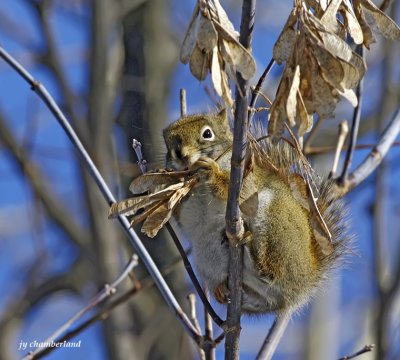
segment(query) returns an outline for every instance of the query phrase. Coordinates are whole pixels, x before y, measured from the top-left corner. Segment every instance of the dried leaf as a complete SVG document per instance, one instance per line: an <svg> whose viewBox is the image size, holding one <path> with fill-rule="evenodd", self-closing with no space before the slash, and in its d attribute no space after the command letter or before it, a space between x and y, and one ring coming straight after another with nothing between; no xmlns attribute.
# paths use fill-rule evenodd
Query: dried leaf
<svg viewBox="0 0 400 360"><path fill-rule="evenodd" d="M142 226L141 231L147 235L148 237L152 238L157 235L158 232L170 218L172 214L172 210L167 208L166 203L163 203L147 217Z"/></svg>
<svg viewBox="0 0 400 360"><path fill-rule="evenodd" d="M234 102L233 101L229 84L228 75L225 73L227 72L221 72L221 76L222 92L222 97L227 105L231 107L232 107Z"/></svg>
<svg viewBox="0 0 400 360"><path fill-rule="evenodd" d="M355 15L363 33L363 44L369 49L371 44L375 42L375 39L371 30L365 19L362 9L361 2L361 0L353 0L352 2Z"/></svg>
<svg viewBox="0 0 400 360"><path fill-rule="evenodd" d="M347 100L348 100L353 107L356 107L358 103L358 99L353 89L345 89L342 91L338 90L339 94Z"/></svg>
<svg viewBox="0 0 400 360"><path fill-rule="evenodd" d="M221 70L218 55L218 48L214 47L212 55L211 72L211 77L214 88L217 94L222 97L223 94Z"/></svg>
<svg viewBox="0 0 400 360"><path fill-rule="evenodd" d="M218 38L217 33L211 20L201 15L198 22L197 40L197 44L201 50L208 53L213 51L213 50L217 45Z"/></svg>
<svg viewBox="0 0 400 360"><path fill-rule="evenodd" d="M283 62L288 60L290 55L292 52L294 45L296 41L297 33L295 29L295 26L297 22L297 17L294 9L289 16L279 37L274 46L273 53L273 57L278 64L282 64Z"/></svg>
<svg viewBox="0 0 400 360"><path fill-rule="evenodd" d="M304 134L310 131L313 125L313 115L308 113L303 99L301 94L299 90L297 93L297 114L296 123L298 126L298 132L297 130L298 137L303 137Z"/></svg>
<svg viewBox="0 0 400 360"><path fill-rule="evenodd" d="M287 99L286 104L286 112L289 123L291 127L295 126L296 122L297 104L297 93L299 88L300 82L300 67L301 66L297 65L294 72L293 77L290 79L291 83L289 86L289 90Z"/></svg>
<svg viewBox="0 0 400 360"><path fill-rule="evenodd" d="M343 4L344 9L343 14L350 36L354 39L352 40L357 44L362 44L364 40L363 31L361 26L358 20L357 19L349 0L343 0L342 4Z"/></svg>
<svg viewBox="0 0 400 360"><path fill-rule="evenodd" d="M369 0L362 0L361 5L363 6L363 10L365 17L366 21L374 27L385 37L392 40L396 40L396 41L400 40L400 29L398 25L389 17L384 13Z"/></svg>
<svg viewBox="0 0 400 360"><path fill-rule="evenodd" d="M152 172L146 173L138 177L131 182L129 189L133 194L141 194L149 191L153 193L161 186L167 186L181 182L190 174L188 171L166 171L164 172Z"/></svg>
<svg viewBox="0 0 400 360"><path fill-rule="evenodd" d="M238 41L231 37L223 37L221 47L222 56L224 60L232 66L234 70L240 72L243 78L246 80L250 79L254 75L256 68L255 62L250 52L239 43ZM217 28L220 26L217 22L214 22ZM223 34L224 30L219 33Z"/></svg>
<svg viewBox="0 0 400 360"><path fill-rule="evenodd" d="M219 23L220 26L223 27L224 31L230 34L231 37L237 40L239 39L239 33L235 30L233 25L232 23L229 19L225 11L218 0L214 0L208 4L212 5L210 6L211 10L215 13L212 19ZM200 3L207 3L203 0L200 0ZM204 4L203 7L204 9Z"/></svg>
<svg viewBox="0 0 400 360"><path fill-rule="evenodd" d="M185 197L192 188L197 181L196 179L192 178L171 195L167 201L163 202L152 212L148 215L141 229L141 231L151 238L155 236L158 232L171 217L174 209L179 203L183 197Z"/></svg>
<svg viewBox="0 0 400 360"><path fill-rule="evenodd" d="M197 3L193 12L191 20L183 42L181 47L180 54L180 59L182 63L187 64L189 61L191 54L192 53L196 43L197 32L196 30L198 18L197 17L199 12L199 8Z"/></svg>
<svg viewBox="0 0 400 360"><path fill-rule="evenodd" d="M202 51L196 44L190 58L189 64L191 73L199 80L201 81L205 79L207 75L209 70L208 65L208 54Z"/></svg>
<svg viewBox="0 0 400 360"><path fill-rule="evenodd" d="M323 25L325 25L325 26L327 30L337 34L338 27L337 14L340 4L341 6L342 0L331 0L324 13L320 20Z"/></svg>

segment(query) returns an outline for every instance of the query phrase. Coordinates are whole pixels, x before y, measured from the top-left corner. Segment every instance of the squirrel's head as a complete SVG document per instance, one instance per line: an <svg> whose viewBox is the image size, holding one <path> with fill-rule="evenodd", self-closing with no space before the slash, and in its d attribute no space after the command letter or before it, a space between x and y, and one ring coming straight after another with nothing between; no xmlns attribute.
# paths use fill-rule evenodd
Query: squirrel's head
<svg viewBox="0 0 400 360"><path fill-rule="evenodd" d="M168 167L172 167L176 169L184 169L195 163L201 157L206 156L214 159L220 155L232 144L232 135L227 116L226 110L224 109L217 114L199 114L182 117L166 128L163 133L167 151L166 161Z"/></svg>

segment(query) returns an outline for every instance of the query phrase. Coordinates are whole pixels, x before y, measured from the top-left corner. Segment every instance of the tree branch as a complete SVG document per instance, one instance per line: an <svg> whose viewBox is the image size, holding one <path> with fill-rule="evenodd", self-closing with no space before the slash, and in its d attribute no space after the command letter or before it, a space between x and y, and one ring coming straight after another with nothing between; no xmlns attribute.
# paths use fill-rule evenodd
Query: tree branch
<svg viewBox="0 0 400 360"><path fill-rule="evenodd" d="M103 290L96 295L89 303L88 305L83 308L79 311L61 326L52 333L47 339L42 342L46 343L50 343L54 341L58 338L70 328L77 321L83 317L83 315L101 303L106 299L116 292L116 289L123 280L127 278L131 271L136 267L138 263L138 259L137 255L133 255L130 260L121 273L111 284L106 284ZM29 352L23 359L31 360L37 358L37 355L44 351L47 347L39 347L34 350Z"/></svg>
<svg viewBox="0 0 400 360"><path fill-rule="evenodd" d="M33 91L35 91L47 106L66 133L69 138L79 153L86 166L103 195L109 205L116 202L115 198L78 137L68 121L52 97L43 85L34 79L30 73L0 46L0 57L4 59L25 81L29 83ZM156 283L166 302L174 312L189 335L197 342L201 341L201 336L197 331L187 316L183 311L179 304L156 265L134 230L130 226L128 220L123 216L118 216L118 220L130 239L131 243Z"/></svg>
<svg viewBox="0 0 400 360"><path fill-rule="evenodd" d="M239 359L240 324L242 293L243 247L238 245L238 241L243 236L244 230L239 207L239 196L242 184L247 143L248 119L248 82L243 79L241 75L236 73L237 81L235 106L234 132L231 165L231 170L228 194L226 217L226 231L229 242L229 258L228 287L230 290L230 300L228 304L227 317L227 332L225 344L225 359ZM243 0L240 30L240 42L245 48L250 49L252 33L254 24L255 8L256 0Z"/></svg>
<svg viewBox="0 0 400 360"><path fill-rule="evenodd" d="M290 312L285 313L285 314L277 316L266 337L261 348L260 349L256 359L259 360L267 360L271 359L289 322L291 316Z"/></svg>
<svg viewBox="0 0 400 360"><path fill-rule="evenodd" d="M347 152L345 161L342 173L338 180L339 185L343 185L346 182L353 157L357 140L360 121L361 115L361 111L363 96L363 83L364 81L362 77L359 83L356 90L356 94L358 101L356 108L354 110L351 129L350 135L350 139ZM363 51L363 47L359 45L356 49L357 54L359 54L364 61Z"/></svg>
<svg viewBox="0 0 400 360"><path fill-rule="evenodd" d="M400 132L400 106L396 111L392 118L390 122L384 131L378 143L364 160L349 176L346 182L343 186L343 193L346 193L350 191L360 184L363 181L374 171L384 158Z"/></svg>

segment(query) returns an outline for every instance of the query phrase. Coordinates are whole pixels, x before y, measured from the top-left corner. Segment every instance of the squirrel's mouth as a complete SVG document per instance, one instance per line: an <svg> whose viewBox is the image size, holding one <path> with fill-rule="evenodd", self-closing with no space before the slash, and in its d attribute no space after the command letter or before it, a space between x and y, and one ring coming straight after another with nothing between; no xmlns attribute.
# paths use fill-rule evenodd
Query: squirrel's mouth
<svg viewBox="0 0 400 360"><path fill-rule="evenodd" d="M172 150L171 153L171 164L175 170L183 170L188 168L192 165L200 158L200 154L196 153L190 154L184 154L184 153L180 151L176 151Z"/></svg>

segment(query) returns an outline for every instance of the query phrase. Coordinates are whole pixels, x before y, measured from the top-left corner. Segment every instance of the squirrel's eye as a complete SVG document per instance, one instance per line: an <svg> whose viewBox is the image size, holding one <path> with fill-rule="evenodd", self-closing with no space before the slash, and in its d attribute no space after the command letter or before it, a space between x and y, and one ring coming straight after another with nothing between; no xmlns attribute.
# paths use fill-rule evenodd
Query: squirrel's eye
<svg viewBox="0 0 400 360"><path fill-rule="evenodd" d="M205 127L202 131L201 135L203 139L209 140L213 140L214 136L213 132L212 131L209 127Z"/></svg>

